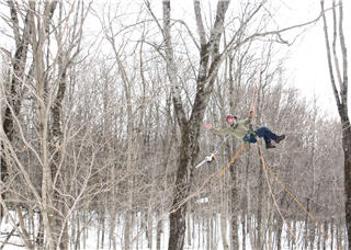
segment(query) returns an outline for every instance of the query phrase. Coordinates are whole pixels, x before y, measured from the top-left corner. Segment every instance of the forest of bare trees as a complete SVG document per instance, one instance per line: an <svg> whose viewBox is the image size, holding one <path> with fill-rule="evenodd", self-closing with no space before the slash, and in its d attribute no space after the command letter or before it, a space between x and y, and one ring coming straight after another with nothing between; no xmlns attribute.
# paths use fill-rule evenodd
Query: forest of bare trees
<svg viewBox="0 0 351 250"><path fill-rule="evenodd" d="M348 105L347 45L343 29L343 4L341 0L322 0L318 14L311 19L285 26L276 23L268 0L242 1L220 0L216 1L194 0L187 4L191 16L181 19L176 1L166 0L117 1L67 0L34 1L26 0L0 0L0 121L1 165L0 176L0 249L77 249L170 249L278 250L349 249L351 242L351 135ZM316 100L304 98L288 77L284 50L293 45L302 30L311 25L321 25L321 40L327 45L320 58L331 77L331 88L339 114L338 118L326 115ZM244 119L254 110L253 126L265 125L288 137L273 149L266 149L262 143L244 145L240 139L215 135L202 125L209 123L225 128L225 115L230 112ZM218 151L214 160L196 168L194 167L213 151Z"/></svg>

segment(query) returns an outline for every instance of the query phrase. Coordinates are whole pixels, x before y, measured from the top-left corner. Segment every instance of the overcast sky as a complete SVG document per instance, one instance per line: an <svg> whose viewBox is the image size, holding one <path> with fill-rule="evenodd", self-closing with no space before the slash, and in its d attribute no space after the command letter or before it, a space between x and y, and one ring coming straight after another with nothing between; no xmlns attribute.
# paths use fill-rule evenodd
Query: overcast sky
<svg viewBox="0 0 351 250"><path fill-rule="evenodd" d="M302 30L294 32L294 34L299 34L298 39L290 47L286 47L281 49L287 56L286 66L287 72L287 76L289 84L296 87L301 90L302 95L311 100L316 96L317 102L321 109L333 117L337 117L337 110L330 83L330 78L327 65L326 48L323 31L322 18L318 23ZM281 28L309 21L317 17L320 13L320 0L269 0L268 3L273 10L272 13L274 15L275 23ZM182 16L186 19L194 16L191 0L186 1L174 1L173 0L173 15ZM351 0L344 0L344 29L346 36L346 41L349 52L349 58L351 51L351 19L349 13L351 13ZM215 8L217 1L211 0L202 0L202 5L210 5L213 10ZM331 1L326 0L325 8L331 7ZM237 1L231 1L231 7L237 3ZM151 3L158 2L162 2L157 0L152 0ZM282 36L290 39L290 35ZM327 13L330 17L331 12Z"/></svg>
<svg viewBox="0 0 351 250"><path fill-rule="evenodd" d="M335 101L332 92L327 64L326 49L322 23L322 19L318 24L311 26L305 31L301 37L289 50L289 59L287 62L287 68L289 72L289 79L291 84L299 88L304 95L313 100L314 93L317 97L319 106L331 115L337 117L337 111ZM320 0L311 0L307 1L301 0L288 1L284 0L281 9L281 13L282 23L295 21L302 22L317 16L320 10ZM351 25L349 15L351 11L350 1L344 1L344 29L346 36L347 47L351 49ZM326 8L331 6L327 4Z"/></svg>
<svg viewBox="0 0 351 250"><path fill-rule="evenodd" d="M333 116L337 117L335 102L330 84L330 79L328 71L324 37L321 19L318 24L310 26L302 33L292 46L281 47L282 52L287 54L286 66L288 83L300 89L302 94L310 99L315 95L317 96L319 105L323 110L327 111ZM280 28L308 21L313 19L319 15L320 11L320 0L268 0L269 9L273 8L272 14L274 15L275 22ZM172 0L172 15L186 20L190 18L193 20L194 15L193 10L192 0ZM344 28L349 55L351 54L351 19L349 13L351 13L351 0L344 0ZM155 7L154 11L161 17L161 4L162 0L150 0L151 4ZM202 0L202 6L210 6L214 12L218 0ZM110 2L107 0L95 0L95 4L101 5ZM232 0L230 8L235 8L239 0ZM120 0L125 7L131 4L129 0ZM326 8L330 7L330 0L326 0ZM132 3L142 4L143 0L140 0ZM1 40L0 44L2 45L6 42ZM287 34L284 38L291 38ZM98 27L98 23L95 23Z"/></svg>
<svg viewBox="0 0 351 250"><path fill-rule="evenodd" d="M317 25L311 26L303 35L291 49L289 54L290 58L288 62L288 70L290 71L291 83L302 90L303 94L311 99L315 93L318 99L318 102L322 109L326 111L333 116L337 116L337 111L335 101L332 92L327 64L326 48L321 20ZM286 18L296 19L298 21L305 19L309 17L318 15L320 8L319 0L306 1L300 0L295 0L286 4L286 11L291 14L286 14ZM351 27L350 18L351 8L350 1L344 1L344 28L346 39L347 47L351 49ZM296 18L294 18L294 13L296 14Z"/></svg>
<svg viewBox="0 0 351 250"><path fill-rule="evenodd" d="M291 46L281 47L282 53L286 54L287 59L285 63L287 73L287 77L289 84L301 90L301 94L312 101L315 95L319 107L328 115L334 117L338 117L335 100L332 91L327 63L326 48L324 37L322 18L318 23L311 25L304 29L294 30L294 36L299 34L298 38ZM267 4L273 16L275 24L281 28L310 21L316 18L320 13L320 0L268 0ZM172 13L173 17L189 20L194 16L192 0L176 1L172 1ZM351 20L350 16L351 10L351 0L344 0L344 30L346 38L347 47L349 50L349 59L351 52ZM214 12L217 2L214 0L201 0L203 7L211 8ZM151 4L154 4L155 12L161 13L161 0L150 0ZM235 8L239 1L237 0L232 0L230 4L230 8ZM325 0L325 9L331 7L331 0ZM283 34L283 37L292 42L291 34ZM331 10L326 15L331 17ZM330 21L329 27L333 27Z"/></svg>

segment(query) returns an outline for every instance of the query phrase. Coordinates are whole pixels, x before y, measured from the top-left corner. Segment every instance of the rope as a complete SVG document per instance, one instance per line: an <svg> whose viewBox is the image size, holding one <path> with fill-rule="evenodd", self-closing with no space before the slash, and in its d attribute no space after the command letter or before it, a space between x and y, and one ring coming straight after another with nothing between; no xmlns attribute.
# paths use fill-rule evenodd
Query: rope
<svg viewBox="0 0 351 250"><path fill-rule="evenodd" d="M269 176L274 178L281 186L285 191L292 199L309 217L312 221L317 222L315 216L311 214L297 197L297 196L292 193L286 186L283 181L279 178L277 174L274 173L267 163L262 153L261 145L257 144L259 152L259 155L265 175L265 176L274 205L283 221L287 225L289 234L295 237L285 219L280 209L276 199L273 192ZM245 143L240 145L240 147L235 151L230 160L227 164L220 169L216 171L209 176L205 180L201 185L196 191L189 195L175 206L169 213L173 213L177 211L177 210L191 199L201 193L205 187L211 180L213 178L217 176L223 176L226 170L227 170L232 166L234 166L237 161L240 157L248 148L249 144Z"/></svg>
<svg viewBox="0 0 351 250"><path fill-rule="evenodd" d="M174 213L175 212L182 206L192 198L196 196L201 193L201 192L209 181L213 178L217 176L222 176L226 170L236 163L236 162L240 157L243 152L248 148L248 144L245 143L240 145L239 149L235 151L230 160L225 166L211 174L201 185L196 191L189 195L175 206L170 212L170 213Z"/></svg>
<svg viewBox="0 0 351 250"><path fill-rule="evenodd" d="M219 150L226 141L228 137L228 135L224 137L223 141L216 146L214 151L209 155L205 157L202 161L195 166L195 170L196 169L200 167L207 162L212 162L213 159L215 159L215 155L218 154Z"/></svg>
<svg viewBox="0 0 351 250"><path fill-rule="evenodd" d="M293 192L288 189L284 183L278 176L276 173L273 173L273 170L269 167L264 158L262 154L261 153L260 157L262 161L262 165L264 170L268 170L267 171L281 186L284 190L292 199L309 217L312 221L313 220L316 224L317 220L314 215L311 214L306 208L303 204L297 197L297 196L293 194ZM260 151L260 147L258 144L259 149Z"/></svg>
<svg viewBox="0 0 351 250"><path fill-rule="evenodd" d="M257 143L258 151L262 168L264 172L267 183L273 202L274 206L275 206L277 211L283 222L283 223L287 225L288 233L296 240L295 236L291 230L290 227L286 221L280 209L276 199L274 195L270 180L269 179L267 172L266 162L263 156L262 150L260 145L261 144Z"/></svg>
<svg viewBox="0 0 351 250"><path fill-rule="evenodd" d="M255 111L253 112L257 111L253 109L256 109L257 102L258 96L259 98L258 89L261 87L257 86L260 84L258 82L257 85L254 86L254 91L253 98L252 98L249 111Z"/></svg>
<svg viewBox="0 0 351 250"><path fill-rule="evenodd" d="M241 144L238 150L235 151L231 159L228 164L221 168L220 171L220 176L223 176L226 170L228 169L235 164L238 159L240 158L241 154L247 150L249 145L248 143L243 143L245 144Z"/></svg>

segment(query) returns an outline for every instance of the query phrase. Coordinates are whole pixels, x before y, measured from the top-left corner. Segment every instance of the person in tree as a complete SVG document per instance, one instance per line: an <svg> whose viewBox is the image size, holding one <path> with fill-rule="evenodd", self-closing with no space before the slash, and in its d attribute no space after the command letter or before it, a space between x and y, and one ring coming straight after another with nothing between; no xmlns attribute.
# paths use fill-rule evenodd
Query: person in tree
<svg viewBox="0 0 351 250"><path fill-rule="evenodd" d="M205 127L215 134L220 135L230 135L242 140L247 143L257 143L257 137L264 139L267 149L275 148L276 146L272 144L272 141L278 143L284 139L285 139L285 135L278 135L272 132L269 128L262 126L255 130L252 127L251 122L254 115L254 111L251 111L248 117L244 119L239 120L236 115L228 114L226 117L226 121L229 127L225 128L215 128L210 124L206 124Z"/></svg>

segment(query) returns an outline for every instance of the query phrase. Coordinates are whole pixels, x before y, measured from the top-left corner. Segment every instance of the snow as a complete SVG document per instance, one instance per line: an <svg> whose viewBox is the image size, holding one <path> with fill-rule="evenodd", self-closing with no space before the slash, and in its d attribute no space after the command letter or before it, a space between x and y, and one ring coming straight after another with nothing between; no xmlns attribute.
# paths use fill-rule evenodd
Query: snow
<svg viewBox="0 0 351 250"><path fill-rule="evenodd" d="M190 219L190 224L194 225L193 232L186 232L185 237L185 245L184 249L208 249L207 244L207 235L208 231L206 222L200 224ZM114 249L108 239L109 231L105 230L105 240L103 248L97 248L98 239L97 238L98 226L94 220L87 228L86 232L81 234L80 245L82 250L95 249L103 250ZM147 249L147 240L145 232L145 228L141 228L141 220L143 219L139 213L136 219L137 225L134 226L132 238L131 249ZM216 214L211 221L206 217L202 217L202 221L206 220L211 223L216 224L212 228L212 240L213 244L209 249L223 250L223 243L220 230L221 226L220 214ZM123 239L124 223L123 216L121 216L116 219L115 225L116 224L114 240L116 241L116 249L123 249ZM296 230L295 249L302 249L304 243L303 239L304 229L304 223L296 223ZM9 220L4 220L0 225L1 236L0 238L1 246L7 234L12 231L13 227ZM161 235L161 249L167 249L169 234L169 222L166 220L163 224L163 233ZM7 244L4 248L4 250L22 250L26 248L17 246L18 245L24 245L17 233L10 240L11 243L15 243L17 245ZM288 234L292 231L285 224L282 237L283 243L283 249L289 249L288 240L292 236ZM156 246L157 242L156 237L157 222L154 218L153 223L152 234L153 238L152 243L152 250L156 250ZM275 235L271 235L270 239L268 239L268 230L264 229L266 239L266 243L270 242L274 245ZM249 250L254 249L251 245L252 238L250 238L251 234L247 234L246 249ZM242 229L240 223L239 228L239 239L242 240ZM228 221L227 224L227 240L228 242L230 230ZM328 238L326 249L330 249L330 238ZM188 244L189 240L187 235L191 235L191 245ZM239 250L242 249L242 242L238 242L240 246ZM316 241L314 249L318 249ZM105 224L109 225L110 221ZM206 198L202 198L202 200L206 200ZM70 249L74 249L72 245ZM337 249L335 245L333 249Z"/></svg>

